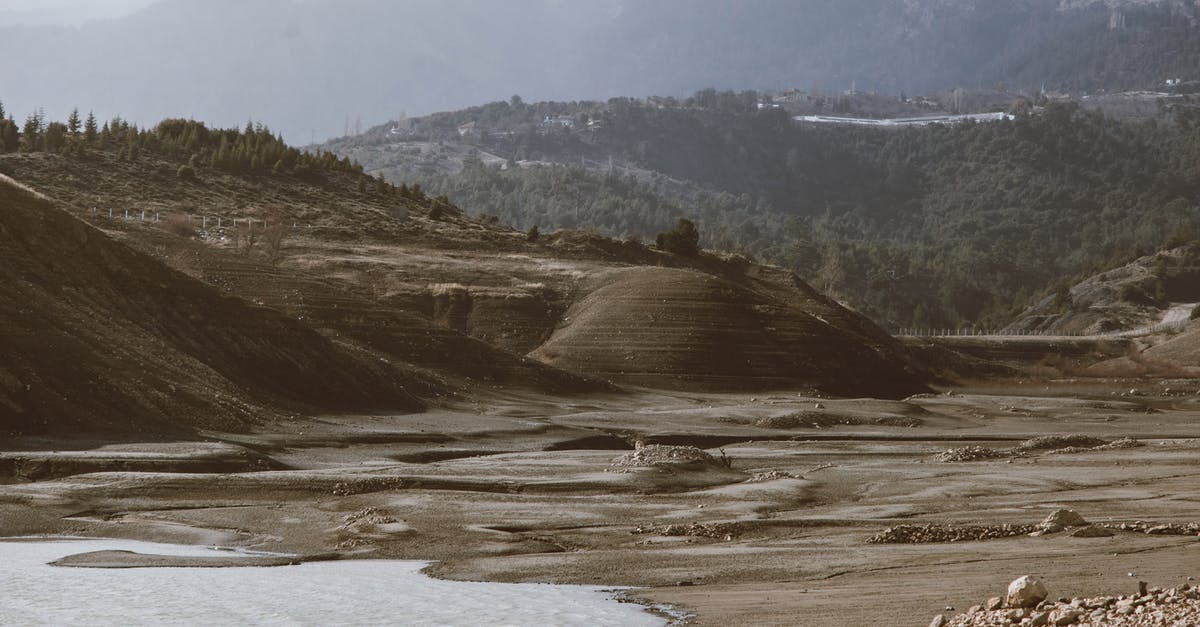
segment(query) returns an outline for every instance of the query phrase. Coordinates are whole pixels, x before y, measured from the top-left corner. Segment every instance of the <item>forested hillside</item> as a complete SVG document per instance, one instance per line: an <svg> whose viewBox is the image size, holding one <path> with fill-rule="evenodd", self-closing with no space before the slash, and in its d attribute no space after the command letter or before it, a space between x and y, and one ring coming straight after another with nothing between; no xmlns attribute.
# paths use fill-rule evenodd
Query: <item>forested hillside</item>
<svg viewBox="0 0 1200 627"><path fill-rule="evenodd" d="M1052 103L1035 113L1020 113L1013 121L892 129L797 124L779 109L756 110L746 95L720 94L707 104L701 94L676 106L653 106L642 101L616 100L580 117L580 125L595 119L592 131L512 132L474 141L483 154L508 157L508 164L467 157L459 174L425 174L397 153L335 144L333 150L354 156L370 171L397 172L477 213L490 213L521 228L592 227L611 235L650 238L684 214L698 220L705 245L743 252L789 267L879 320L892 325L1002 325L1034 296L1084 273L1120 263L1151 249L1192 238L1199 230L1200 128L1186 99L1156 121L1120 122L1070 103ZM585 165L506 167L518 159Z"/></svg>

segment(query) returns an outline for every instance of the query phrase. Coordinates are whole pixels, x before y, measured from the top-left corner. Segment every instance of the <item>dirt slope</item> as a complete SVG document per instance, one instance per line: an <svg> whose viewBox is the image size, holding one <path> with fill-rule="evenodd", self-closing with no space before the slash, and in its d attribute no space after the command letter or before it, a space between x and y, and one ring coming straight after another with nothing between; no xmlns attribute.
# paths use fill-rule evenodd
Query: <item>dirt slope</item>
<svg viewBox="0 0 1200 627"><path fill-rule="evenodd" d="M1048 296L1025 311L1006 330L1010 332L1025 331L1096 334L1132 330L1160 323L1173 304L1200 302L1200 241L1141 257L1126 264L1089 277L1072 286L1065 292Z"/></svg>
<svg viewBox="0 0 1200 627"><path fill-rule="evenodd" d="M341 346L279 312L222 295L213 288L170 269L67 214L50 201L0 175L0 305L0 432L176 431L203 428L237 429L275 414L270 408L312 408L325 410L416 409L421 404L404 389L406 374L366 353Z"/></svg>
<svg viewBox="0 0 1200 627"><path fill-rule="evenodd" d="M903 396L924 389L916 376L902 369L901 351L869 346L863 338L812 311L721 278L691 270L643 267L614 271L567 311L563 324L533 355L554 365L623 382L656 387L714 389L760 389L804 387L828 393L848 395Z"/></svg>

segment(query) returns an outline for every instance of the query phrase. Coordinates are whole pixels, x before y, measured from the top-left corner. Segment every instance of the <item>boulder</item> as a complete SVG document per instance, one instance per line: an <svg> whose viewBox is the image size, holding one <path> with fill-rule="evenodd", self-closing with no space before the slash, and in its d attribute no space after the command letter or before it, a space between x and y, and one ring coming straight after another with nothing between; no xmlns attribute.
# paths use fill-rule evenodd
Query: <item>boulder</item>
<svg viewBox="0 0 1200 627"><path fill-rule="evenodd" d="M1083 517L1073 510L1067 509L1061 509L1055 511L1045 518L1040 526L1044 528L1048 528L1052 526L1058 526L1059 528L1084 526L1089 524Z"/></svg>
<svg viewBox="0 0 1200 627"><path fill-rule="evenodd" d="M1115 535L1113 531L1104 527L1093 525L1089 525L1077 529L1069 534L1071 537L1090 538L1111 537Z"/></svg>
<svg viewBox="0 0 1200 627"><path fill-rule="evenodd" d="M1050 623L1057 626L1062 626L1071 625L1077 622L1083 614L1083 611L1077 608L1072 608L1071 607L1054 610L1049 617Z"/></svg>
<svg viewBox="0 0 1200 627"><path fill-rule="evenodd" d="M1039 603L1047 598L1048 594L1047 590L1042 582L1033 576L1027 575L1014 580L1008 587L1006 599L1006 606L1014 608L1026 608L1035 607Z"/></svg>
<svg viewBox="0 0 1200 627"><path fill-rule="evenodd" d="M985 604L985 608L989 611L993 611L998 610L1002 608L1005 600L1001 597L992 597L987 600Z"/></svg>
<svg viewBox="0 0 1200 627"><path fill-rule="evenodd" d="M930 627L943 627L947 624L947 620L945 616L941 614L934 616L929 626Z"/></svg>

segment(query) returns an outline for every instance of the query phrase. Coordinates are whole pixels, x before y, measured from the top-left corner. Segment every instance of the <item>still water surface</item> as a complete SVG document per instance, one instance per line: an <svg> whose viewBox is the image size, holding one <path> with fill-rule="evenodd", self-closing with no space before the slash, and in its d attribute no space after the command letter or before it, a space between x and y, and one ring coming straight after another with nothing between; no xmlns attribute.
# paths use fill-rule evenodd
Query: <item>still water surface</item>
<svg viewBox="0 0 1200 627"><path fill-rule="evenodd" d="M159 544L120 540L24 539L0 542L0 625L163 625L568 625L661 626L666 622L645 612L641 606L613 601L613 594L596 587L535 584L462 583L433 579L418 573L425 563L412 561L348 560L262 568L155 568L103 569L52 567L47 563L77 553L110 550L177 556L228 556L232 553L204 547Z"/></svg>

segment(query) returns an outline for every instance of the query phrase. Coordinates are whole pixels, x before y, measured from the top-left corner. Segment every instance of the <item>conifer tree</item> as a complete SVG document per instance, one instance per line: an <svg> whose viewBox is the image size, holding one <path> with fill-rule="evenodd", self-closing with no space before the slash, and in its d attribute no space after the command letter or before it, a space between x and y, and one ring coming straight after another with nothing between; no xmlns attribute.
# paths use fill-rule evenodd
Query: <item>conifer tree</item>
<svg viewBox="0 0 1200 627"><path fill-rule="evenodd" d="M70 114L67 121L67 129L71 136L76 139L79 137L81 128L81 120L79 114L78 108L74 108Z"/></svg>
<svg viewBox="0 0 1200 627"><path fill-rule="evenodd" d="M84 125L84 140L89 144L93 144L96 142L98 135L97 122L93 112L90 111Z"/></svg>
<svg viewBox="0 0 1200 627"><path fill-rule="evenodd" d="M0 118L0 153L13 151L18 149L19 145L19 136L17 126L12 120L8 119Z"/></svg>
<svg viewBox="0 0 1200 627"><path fill-rule="evenodd" d="M25 152L32 152L41 149L42 119L38 111L29 115L26 120L22 130L22 140L21 149Z"/></svg>

